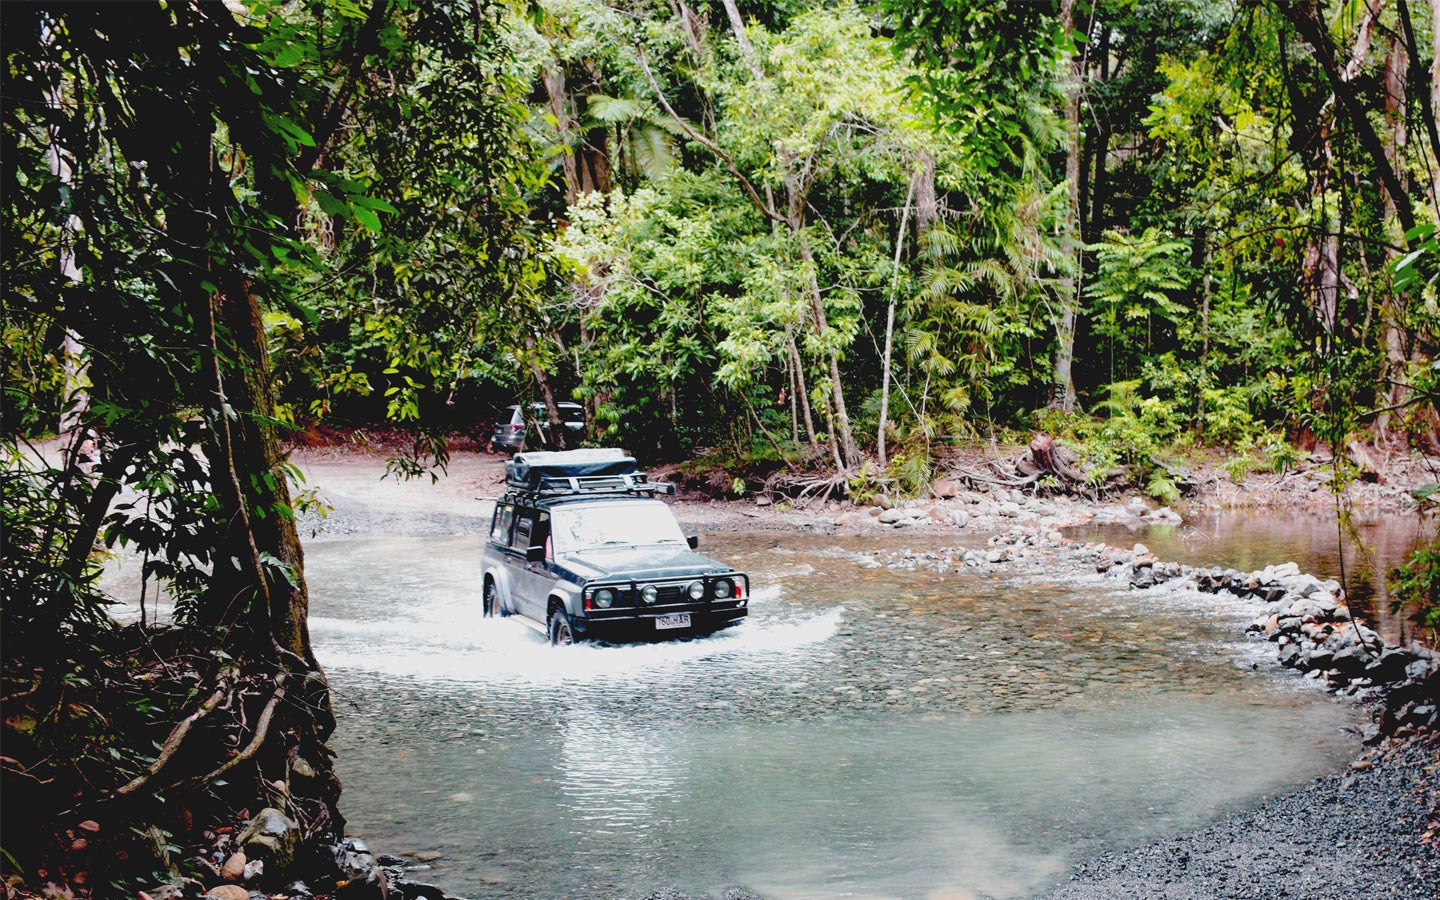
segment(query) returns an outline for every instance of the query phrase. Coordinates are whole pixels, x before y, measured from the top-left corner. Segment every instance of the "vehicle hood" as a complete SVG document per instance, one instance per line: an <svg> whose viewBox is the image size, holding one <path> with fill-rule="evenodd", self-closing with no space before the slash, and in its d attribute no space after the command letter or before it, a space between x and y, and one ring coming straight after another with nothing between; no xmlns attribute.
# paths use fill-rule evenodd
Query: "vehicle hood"
<svg viewBox="0 0 1440 900"><path fill-rule="evenodd" d="M583 580L618 578L641 580L655 580L703 574L713 574L734 571L731 567L683 546L652 545L637 547L620 547L584 550L557 556L555 562Z"/></svg>

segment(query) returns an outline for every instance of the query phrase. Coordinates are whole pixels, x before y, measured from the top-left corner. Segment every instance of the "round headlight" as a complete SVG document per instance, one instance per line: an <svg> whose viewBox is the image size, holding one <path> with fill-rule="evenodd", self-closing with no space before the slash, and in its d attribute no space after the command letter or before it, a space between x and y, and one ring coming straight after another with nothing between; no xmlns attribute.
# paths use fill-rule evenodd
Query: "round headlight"
<svg viewBox="0 0 1440 900"><path fill-rule="evenodd" d="M705 594L705 590L703 582L699 581L695 581L689 585L687 591L690 598L697 601L702 600Z"/></svg>
<svg viewBox="0 0 1440 900"><path fill-rule="evenodd" d="M645 585L640 592L642 601L646 604L654 604L658 596L658 589L653 585Z"/></svg>
<svg viewBox="0 0 1440 900"><path fill-rule="evenodd" d="M594 602L596 606L603 609L611 607L615 598L615 594L613 590L607 588L596 591L594 595Z"/></svg>
<svg viewBox="0 0 1440 900"><path fill-rule="evenodd" d="M720 579L714 582L714 591L717 599L727 599L732 596L733 588L732 582L726 579Z"/></svg>

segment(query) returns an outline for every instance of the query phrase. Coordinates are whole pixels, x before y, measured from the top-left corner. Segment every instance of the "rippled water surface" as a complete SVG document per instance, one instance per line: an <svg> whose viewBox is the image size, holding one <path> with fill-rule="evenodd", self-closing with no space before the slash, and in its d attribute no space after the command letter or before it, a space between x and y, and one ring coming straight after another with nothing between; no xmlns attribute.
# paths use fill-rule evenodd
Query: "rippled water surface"
<svg viewBox="0 0 1440 900"><path fill-rule="evenodd" d="M1057 883L1074 857L1175 832L1309 779L1345 758L1354 746L1342 730L1355 713L1272 666L1264 647L1237 638L1250 607L1211 596L1124 592L1098 577L1025 568L938 574L877 567L856 554L881 542L800 535L728 535L707 539L706 551L749 570L755 588L751 619L738 629L701 640L647 645L553 649L519 620L482 620L478 609L480 538L330 540L307 547L314 642L336 692L342 728L335 737L351 830L383 852L441 853L418 877L471 897L640 897L664 887L711 895L738 884L774 898L909 898L1026 897ZM920 539L889 547L939 548Z"/></svg>

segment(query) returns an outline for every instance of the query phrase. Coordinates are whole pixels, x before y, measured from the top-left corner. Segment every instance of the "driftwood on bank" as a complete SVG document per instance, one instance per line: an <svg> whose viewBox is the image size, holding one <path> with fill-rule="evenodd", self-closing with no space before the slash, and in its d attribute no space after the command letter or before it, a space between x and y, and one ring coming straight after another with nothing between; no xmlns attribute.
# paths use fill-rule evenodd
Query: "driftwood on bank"
<svg viewBox="0 0 1440 900"><path fill-rule="evenodd" d="M1094 499L1113 493L1127 483L1128 471L1122 466L1100 478L1095 478L1092 473L1082 470L1075 455L1046 434L1036 434L1024 453L1010 459L994 459L987 461L983 470L960 467L953 468L951 475L975 487L1029 488L1033 490L1043 487L1056 493L1079 495Z"/></svg>

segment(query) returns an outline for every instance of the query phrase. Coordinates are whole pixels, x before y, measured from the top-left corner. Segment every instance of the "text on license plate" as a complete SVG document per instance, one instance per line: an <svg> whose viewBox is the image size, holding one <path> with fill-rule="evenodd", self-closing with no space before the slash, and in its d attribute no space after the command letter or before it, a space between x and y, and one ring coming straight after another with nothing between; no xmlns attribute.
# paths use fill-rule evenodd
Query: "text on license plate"
<svg viewBox="0 0 1440 900"><path fill-rule="evenodd" d="M686 628L691 627L691 615L687 613L685 614L676 614L660 615L655 618L655 626L658 630L663 629Z"/></svg>

